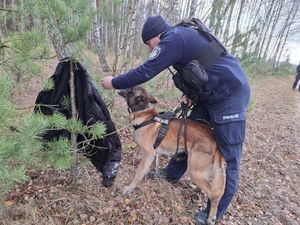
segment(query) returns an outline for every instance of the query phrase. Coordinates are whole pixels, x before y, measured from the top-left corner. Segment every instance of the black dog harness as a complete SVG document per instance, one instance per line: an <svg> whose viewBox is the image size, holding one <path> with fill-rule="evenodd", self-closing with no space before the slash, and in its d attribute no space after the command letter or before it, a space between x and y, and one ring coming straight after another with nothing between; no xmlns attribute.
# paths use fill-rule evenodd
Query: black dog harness
<svg viewBox="0 0 300 225"><path fill-rule="evenodd" d="M178 117L182 116L183 120L178 131L177 140L177 146L175 156L179 155L178 154L179 149L180 133L183 125L184 127L184 141L185 151L187 154L187 142L186 144L187 137L186 120L187 116L188 106L185 104L181 104L181 106L177 108L174 112L169 111L160 113L157 116L138 125L133 126L135 130L139 129L152 123L157 122L162 124L158 133L158 135L155 142L153 146L155 150L158 146L159 146L166 134L168 129L168 126L170 119L174 118L177 113L181 111L181 113ZM180 158L177 159L180 160Z"/></svg>
<svg viewBox="0 0 300 225"><path fill-rule="evenodd" d="M133 125L134 129L136 130L143 127L155 122L161 123L161 126L157 137L155 142L153 146L155 150L158 146L159 146L163 139L168 129L168 125L171 118L174 118L174 113L170 111L166 111L168 112L163 112L158 114L158 115L153 118L142 123L138 125Z"/></svg>

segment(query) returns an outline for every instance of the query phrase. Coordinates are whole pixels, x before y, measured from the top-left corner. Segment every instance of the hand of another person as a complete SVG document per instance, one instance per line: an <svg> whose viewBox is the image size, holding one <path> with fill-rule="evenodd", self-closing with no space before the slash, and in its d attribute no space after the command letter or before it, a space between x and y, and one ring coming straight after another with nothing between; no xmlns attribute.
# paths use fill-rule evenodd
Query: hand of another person
<svg viewBox="0 0 300 225"><path fill-rule="evenodd" d="M101 84L104 88L109 90L115 88L112 86L112 82L113 76L108 76L104 77L101 81Z"/></svg>

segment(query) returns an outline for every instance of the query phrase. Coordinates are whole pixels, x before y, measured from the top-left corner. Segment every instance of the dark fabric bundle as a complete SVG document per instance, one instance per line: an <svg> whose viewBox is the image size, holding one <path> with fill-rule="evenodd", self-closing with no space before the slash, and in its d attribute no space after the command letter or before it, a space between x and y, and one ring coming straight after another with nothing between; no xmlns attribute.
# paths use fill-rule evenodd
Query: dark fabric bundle
<svg viewBox="0 0 300 225"><path fill-rule="evenodd" d="M76 104L79 120L85 125L90 126L98 122L103 122L106 126L107 133L109 134L116 131L115 125L111 119L109 112L103 100L94 85L93 85L87 72L80 63L73 63L73 68L75 80L75 96ZM68 110L64 105L64 99L66 98L70 99L70 88L69 84L70 72L70 60L65 59L58 63L55 73L51 77L54 83L54 89L47 91L42 91L38 94L35 104L36 102L35 112L39 112L45 115L51 115L56 112L64 114L68 119L71 118L71 109ZM117 133L114 133L102 139L97 139L85 148L84 153L91 161L96 168L102 173L103 179L107 178L112 179L116 177L121 157L121 144ZM50 141L55 140L62 136L66 137L70 137L69 131L63 130L55 130L53 131L49 131L43 135L43 138ZM77 138L78 144L86 139L81 135L78 135Z"/></svg>

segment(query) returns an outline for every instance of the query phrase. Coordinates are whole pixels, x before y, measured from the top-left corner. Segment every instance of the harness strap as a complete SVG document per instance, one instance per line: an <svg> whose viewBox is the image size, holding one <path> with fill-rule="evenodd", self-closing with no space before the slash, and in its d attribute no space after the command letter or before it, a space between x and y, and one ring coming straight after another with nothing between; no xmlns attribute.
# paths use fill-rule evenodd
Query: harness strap
<svg viewBox="0 0 300 225"><path fill-rule="evenodd" d="M178 153L179 149L180 135L180 131L181 133L182 126L184 126L184 149L186 154L187 152L187 124L186 124L188 108L187 104L183 104L181 105L182 109L182 114L181 114L183 119L180 125L177 136L177 145L175 155L174 159L175 158L177 160L181 160L182 158L183 157L179 157Z"/></svg>
<svg viewBox="0 0 300 225"><path fill-rule="evenodd" d="M152 123L156 122L153 117L151 120L145 121L142 123L137 125L133 125L133 126L135 130L143 127Z"/></svg>
<svg viewBox="0 0 300 225"><path fill-rule="evenodd" d="M162 124L162 125L159 131L158 136L153 146L155 150L158 146L159 146L162 141L164 137L167 132L168 128L168 124Z"/></svg>
<svg viewBox="0 0 300 225"><path fill-rule="evenodd" d="M133 126L135 130L143 127L155 122L161 123L162 124L158 133L158 137L157 137L153 146L155 150L158 146L159 146L166 134L168 129L169 120L177 114L179 110L182 110L181 115L178 117L182 116L183 119L180 125L177 136L177 146L175 156L177 160L180 160L180 156L179 158L178 154L179 149L180 133L183 125L184 127L184 142L185 152L187 152L187 130L186 121L187 117L188 107L187 105L182 103L180 107L175 110L175 112L170 112L170 111L162 113L161 113L153 118L138 125L133 125Z"/></svg>
<svg viewBox="0 0 300 225"><path fill-rule="evenodd" d="M169 111L161 113L153 119L162 124L158 133L158 136L153 146L155 150L158 146L159 146L163 139L166 133L167 133L169 121L173 116L174 118L174 112Z"/></svg>
<svg viewBox="0 0 300 225"><path fill-rule="evenodd" d="M153 146L155 150L158 146L159 146L163 139L168 129L168 125L169 121L173 116L174 118L174 113L169 111L167 112L161 113L150 120L149 120L137 125L133 125L133 126L135 130L143 127L155 122L161 123L162 124L159 130L158 135L155 142Z"/></svg>

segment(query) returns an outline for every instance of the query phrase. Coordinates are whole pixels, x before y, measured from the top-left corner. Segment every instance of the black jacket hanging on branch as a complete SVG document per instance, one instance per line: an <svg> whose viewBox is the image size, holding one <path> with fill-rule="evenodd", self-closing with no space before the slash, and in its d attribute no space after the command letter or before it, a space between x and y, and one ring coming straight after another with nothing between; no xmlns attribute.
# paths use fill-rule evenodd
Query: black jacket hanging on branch
<svg viewBox="0 0 300 225"><path fill-rule="evenodd" d="M115 125L111 119L108 109L94 85L93 85L87 72L80 63L74 63L75 91L75 99L79 120L81 120L84 125L90 126L98 122L103 122L106 126L107 133L111 133L116 131ZM40 112L45 115L51 115L55 112L59 112L65 115L68 119L71 118L71 110L66 109L64 105L64 99L66 98L70 99L70 88L69 84L70 72L70 61L65 59L58 63L58 65L54 74L51 78L55 84L54 89L47 91L41 91L38 95L35 103L40 105L35 108L35 112ZM97 139L85 148L84 153L91 161L94 166L102 173L104 179L114 180L117 174L121 157L121 145L120 140L117 134L114 133L102 139ZM60 136L70 137L69 131L64 130L48 131L43 137L47 140L57 140ZM77 135L77 142L81 143L85 138L81 135ZM56 107L42 106L44 105L51 105Z"/></svg>

